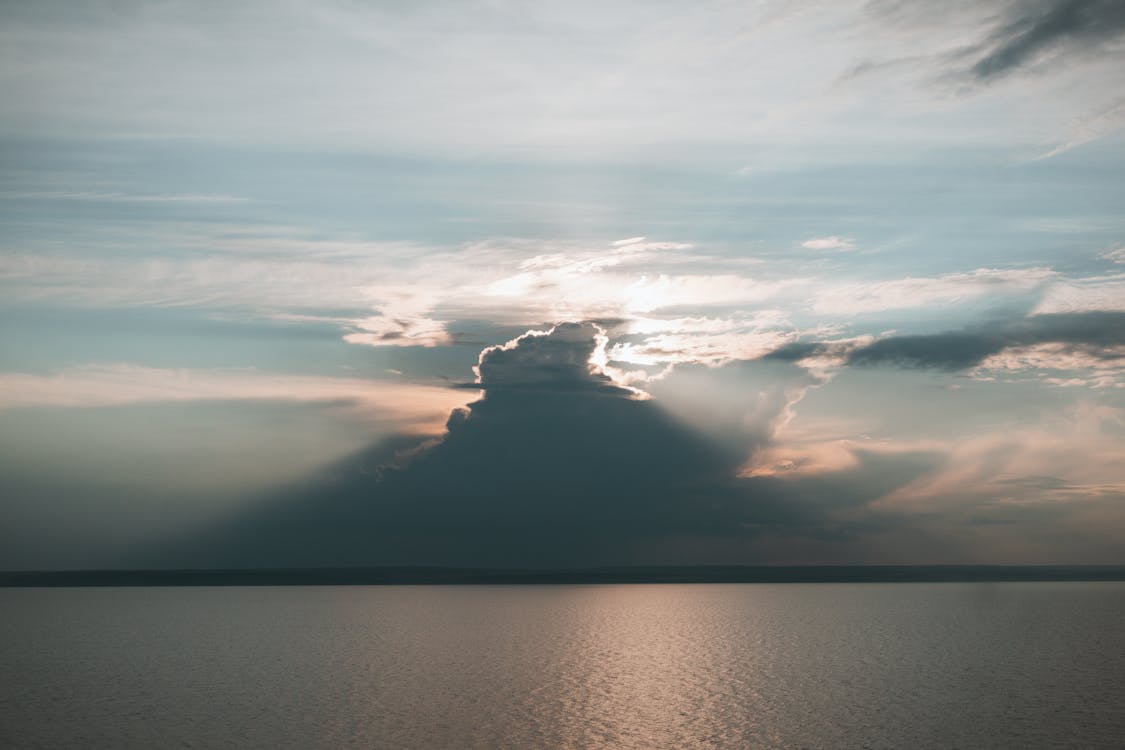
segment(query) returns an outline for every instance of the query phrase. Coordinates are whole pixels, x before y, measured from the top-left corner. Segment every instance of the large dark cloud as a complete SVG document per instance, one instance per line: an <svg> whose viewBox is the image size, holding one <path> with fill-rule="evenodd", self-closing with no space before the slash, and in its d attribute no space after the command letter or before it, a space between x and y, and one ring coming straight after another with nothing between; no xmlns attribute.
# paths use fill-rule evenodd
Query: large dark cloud
<svg viewBox="0 0 1125 750"><path fill-rule="evenodd" d="M988 357L1011 348L1051 343L1061 345L1061 351L1084 354L1094 359L1108 360L1121 358L1119 347L1125 346L1125 312L1098 311L1094 312L1038 315L955 331L924 335L892 336L851 351L847 361L853 365L884 365L951 370L963 370L980 364ZM794 356L807 350L776 353L777 357ZM815 353L817 344L806 345L808 353Z"/></svg>
<svg viewBox="0 0 1125 750"><path fill-rule="evenodd" d="M296 489L264 499L258 509L194 535L183 544L166 544L129 564L185 567L422 564L485 566L563 566L764 561L754 550L762 535L839 539L857 531L832 519L837 511L862 505L924 470L912 463L896 473L881 465L848 478L820 477L807 484L770 478L745 479L736 476L746 457L743 449L715 442L672 418L652 400L640 399L589 365L600 330L590 324L564 324L545 335L532 335L484 352L478 369L485 396L450 418L447 433L439 443L415 449L404 462L401 445L379 445Z"/></svg>
<svg viewBox="0 0 1125 750"><path fill-rule="evenodd" d="M1064 59L1077 56L1090 56L1098 53L1104 46L1125 34L1125 3L1120 0L1052 0L1048 2L1017 2L1011 5L1002 20L972 52L977 58L968 71L973 78L982 82L994 80L1051 55Z"/></svg>

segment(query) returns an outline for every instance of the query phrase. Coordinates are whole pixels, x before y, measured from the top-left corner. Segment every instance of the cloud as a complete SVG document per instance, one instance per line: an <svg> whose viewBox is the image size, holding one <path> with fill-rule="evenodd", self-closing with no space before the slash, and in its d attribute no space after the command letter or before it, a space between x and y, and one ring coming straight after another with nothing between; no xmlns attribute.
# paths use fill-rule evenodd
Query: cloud
<svg viewBox="0 0 1125 750"><path fill-rule="evenodd" d="M399 307L390 312L348 322L354 327L359 328L361 332L345 334L343 338L347 343L375 346L418 346L430 348L454 343L455 337L448 332L446 321L435 320L421 313Z"/></svg>
<svg viewBox="0 0 1125 750"><path fill-rule="evenodd" d="M459 323L481 321L509 330L536 326L551 320L616 320L608 356L621 365L663 369L670 365L695 362L717 365L734 360L755 358L795 340L803 329L794 320L817 327L833 321L814 316L849 316L963 303L993 304L998 296L1032 303L1033 295L1047 286L1040 312L1102 286L1096 308L1106 307L1114 296L1113 279L1068 279L1050 268L979 268L966 272L876 280L853 280L811 274L674 241L653 241L639 236L602 244L507 239L451 246L313 239L285 230L216 227L200 236L180 229L159 242L189 243L187 256L113 255L101 259L12 253L0 256L0 286L14 303L90 306L189 306L293 320L309 315L340 326L343 340L363 346L435 348L463 343Z"/></svg>
<svg viewBox="0 0 1125 750"><path fill-rule="evenodd" d="M478 365L480 399L451 414L444 438L391 460L377 446L296 489L264 499L251 511L182 541L137 554L159 555L163 565L186 565L205 548L209 565L432 564L531 566L756 561L785 554L756 548L766 538L843 539L860 533L831 519L840 508L857 508L918 475L918 468L872 468L863 456L836 475L833 493L768 477L740 478L747 443L720 441L671 416L653 399L639 399L604 376L597 361L604 342L600 326L586 322L560 324L546 331L531 331L501 346L484 349ZM787 379L766 393L742 395L760 415L746 415L763 429L763 441L794 396ZM691 388L690 379L662 385ZM785 377L809 378L790 367Z"/></svg>
<svg viewBox="0 0 1125 750"><path fill-rule="evenodd" d="M1125 345L1111 346L1092 351L1087 348L1075 348L1072 344L1061 342L1050 342L1030 345L1009 347L984 359L974 372L978 378L989 379L1028 371L1041 373L1040 380L1046 384L1061 387L1108 388L1125 388ZM1052 371L1058 372L1063 376L1047 375Z"/></svg>
<svg viewBox="0 0 1125 750"><path fill-rule="evenodd" d="M919 308L937 304L947 304L1003 294L1015 295L1031 293L1059 275L1048 268L1007 269L997 268L980 268L973 271L947 274L931 277L910 277L883 281L828 284L812 298L812 309L820 313L849 315L899 309Z"/></svg>
<svg viewBox="0 0 1125 750"><path fill-rule="evenodd" d="M1040 71L1045 68L1062 68L1077 61L1103 59L1119 53L1118 38L1125 34L1125 12L1118 0L978 0L971 2L949 2L937 7L926 3L876 0L867 6L880 22L894 26L905 43L892 58L879 60L867 59L854 66L847 77L852 78L872 71L917 64L952 68L952 76L980 84L987 84L1021 72ZM945 51L935 52L931 49L938 44L945 45ZM960 42L967 37L976 41Z"/></svg>
<svg viewBox="0 0 1125 750"><path fill-rule="evenodd" d="M468 564L582 564L628 560L639 540L672 535L738 533L738 520L748 517L726 485L734 476L738 459L673 420L650 401L638 400L604 376L595 360L604 343L602 328L590 323L563 323L545 331L531 331L503 345L484 349L476 369L483 398L451 414L444 439L415 453L407 465L372 473L353 465L346 485L320 487L313 497L303 494L275 500L261 516L239 520L227 529L229 545L215 555L272 564L300 537L297 563L316 560L390 562L402 560Z"/></svg>
<svg viewBox="0 0 1125 750"><path fill-rule="evenodd" d="M1050 285L1034 310L1035 314L1073 313L1107 311L1125 312L1125 274L1110 274L1103 276L1099 276L1077 279L1061 279Z"/></svg>
<svg viewBox="0 0 1125 750"><path fill-rule="evenodd" d="M1125 11L1118 0L954 0L938 4L900 0L871 0L864 9L874 23L858 59L837 81L857 93L865 76L878 79L866 91L882 100L892 98L910 108L909 99L927 91L936 98L924 97L916 111L940 112L956 102L979 112L978 106L991 109L990 117L1014 118L994 133L1009 133L1008 145L1022 143L1026 150L1041 151L1034 159L1048 158L1107 135L1122 125L1122 103L1119 70L1125 62ZM966 93L992 93L999 82L1012 80L1015 85L1004 88L1003 102L957 96ZM1043 124L1056 133L1045 150ZM968 133L956 130L963 144Z"/></svg>
<svg viewBox="0 0 1125 750"><path fill-rule="evenodd" d="M588 322L559 324L546 331L530 331L502 345L485 348L479 356L478 364L474 368L477 378L472 387L484 390L509 389L544 391L572 390L579 389L615 395L639 395L637 391L615 385L604 369L607 359L605 348L608 340L604 327Z"/></svg>
<svg viewBox="0 0 1125 750"><path fill-rule="evenodd" d="M1054 507L1056 513L1065 511L1067 505L1106 499L1119 500L1125 496L1125 482L1121 477L1119 447L1110 437L1125 427L1125 413L1121 409L1082 402L1062 413L1011 429L999 428L949 443L944 449L947 457L938 470L926 474L888 494L875 504L880 507L907 509L922 513L954 510L980 517L1019 519L1021 510L1034 506Z"/></svg>
<svg viewBox="0 0 1125 750"><path fill-rule="evenodd" d="M992 496L982 496L979 514L966 505L928 507L940 494L926 480L939 476L951 446L855 438L852 428L821 424L788 427L794 403L822 380L788 360L735 361L717 369L686 365L652 384L654 399L641 399L613 382L603 367L605 327L578 321L530 332L480 353L477 400L448 414L443 437L384 438L349 458L213 515L186 531L112 542L130 553L106 562L107 537L92 533L68 552L80 566L85 549L104 565L161 566L445 565L526 567L651 564L863 562L949 562L981 549L950 551L950 540L964 539L969 518L989 519L990 541L1011 541L1056 500L1116 498L1117 489L1099 475L1077 488L1082 462L1055 440L1049 474L1065 484L1046 482L1042 502L1025 513L1018 508L994 512ZM148 379L157 399L243 395L284 396L259 380L203 383L199 373L118 373L133 383ZM1014 482L1046 471L1026 471L1022 458L1003 477ZM328 384L304 384L301 399L333 394ZM1055 516L1067 520L1089 504L1060 507ZM409 397L409 392L388 390L384 408ZM708 408L722 419L701 418L708 432L689 421ZM84 404L116 402L111 396L85 394ZM280 391L298 390L296 381L275 385ZM1109 456L1113 443L1103 443L1098 456Z"/></svg>
<svg viewBox="0 0 1125 750"><path fill-rule="evenodd" d="M1051 148L1036 159L1050 158L1103 137L1125 126L1125 96L1105 105L1090 113L1077 119L1070 125L1062 138Z"/></svg>
<svg viewBox="0 0 1125 750"><path fill-rule="evenodd" d="M1055 355L1072 354L1083 356L1071 363L1115 362L1121 359L1125 350L1125 313L1100 311L1098 312L1047 314L944 333L886 337L854 350L848 356L848 364L861 366L886 365L914 368L930 368L954 371L975 367L1004 352L1048 344L1056 345L1051 350ZM1068 360L1058 360L1061 365Z"/></svg>
<svg viewBox="0 0 1125 750"><path fill-rule="evenodd" d="M561 27L556 5L529 6L517 17L488 2L476 2L434 24L435 7L399 9L339 2L275 4L252 1L219 14L190 7L161 7L140 18L113 4L75 18L20 8L5 11L5 62L12 71L1 125L10 131L165 138L191 137L240 142L340 148L361 152L501 155L515 149L534 158L571 161L641 152L673 159L701 142L720 144L789 135L796 126L806 130L821 118L789 112L809 109L849 35L821 33L825 26L846 25L854 8L822 5L817 13L711 3L683 8L628 2L615 6L612 13L572 13ZM767 67L781 75L747 77L740 72ZM80 75L74 75L60 60L82 60ZM804 51L810 43L827 52L812 59ZM234 53L242 62L235 71L222 63ZM323 82L314 91L298 83L308 77ZM285 53L295 48L312 53L299 59ZM244 91L259 91L261 100L247 101ZM133 50L128 62L119 56L123 45ZM444 125L448 121L461 124L453 134ZM685 105L670 111L668 100ZM220 29L246 32L226 36ZM477 61L470 72L462 62Z"/></svg>
<svg viewBox="0 0 1125 750"><path fill-rule="evenodd" d="M610 361L627 365L656 366L697 363L714 367L738 360L754 360L794 340L799 335L796 328L781 311L768 309L724 317L656 318L644 317L623 321L608 352Z"/></svg>
<svg viewBox="0 0 1125 750"><path fill-rule="evenodd" d="M826 237L812 238L801 243L801 247L814 250L851 250L855 248L854 240L836 235Z"/></svg>
<svg viewBox="0 0 1125 750"><path fill-rule="evenodd" d="M916 150L918 131L948 142L965 131L925 118L893 116L918 106L916 92L879 87L845 96L825 90L851 58L879 56L887 45L896 57L924 55L937 45L981 39L958 64L966 69L994 58L1041 58L1091 45L1104 54L1108 47L1096 32L1110 21L1111 3L1082 2L1098 20L1063 33L1050 9L1068 7L1067 2L948 3L935 10L920 2L875 3L858 1L794 6L705 3L677 9L627 1L608 14L573 14L563 29L553 4L526 8L519 19L483 1L434 25L431 6L402 12L378 6L330 2L285 5L251 2L220 14L174 4L139 17L112 3L75 19L19 7L5 13L6 105L0 125L8 133L235 143L323 152L326 147L358 153L428 153L450 162L469 154L506 160L514 150L537 162L587 163L606 158L668 164L722 148L735 165L749 157L766 174L776 162L799 163L817 152L848 161L872 148ZM901 9L917 26L905 40L866 25L864 9L881 5ZM1025 139L1034 121L1014 107L989 135L995 144ZM1054 35L1022 28L1019 21L1038 12ZM82 60L78 75L58 61ZM235 54L242 63L235 72L223 63ZM742 70L773 70L770 76L744 76ZM314 90L299 85L306 78L323 82ZM311 51L301 58L286 54L293 48ZM248 101L244 91L259 91L261 98ZM219 29L246 30L240 34L218 34ZM451 134L445 123L461 124Z"/></svg>
<svg viewBox="0 0 1125 750"><path fill-rule="evenodd" d="M1046 2L1018 2L1010 4L1001 22L989 32L984 40L969 51L976 59L967 70L967 75L980 82L991 82L1034 64L1048 60L1060 62L1073 58L1087 58L1095 56L1125 33L1125 5L1118 0L1050 0Z"/></svg>
<svg viewBox="0 0 1125 750"><path fill-rule="evenodd" d="M206 370L164 369L125 364L75 366L52 374L0 373L0 410L39 407L68 407L91 408L143 403L166 403L204 401L287 401L349 404L360 415L388 429L407 434L439 434L450 409L465 404L465 393L453 389L412 383L318 376L269 374L252 370Z"/></svg>
<svg viewBox="0 0 1125 750"><path fill-rule="evenodd" d="M241 203L250 202L249 198L235 196L224 194L131 194L116 192L78 191L68 192L64 191L0 191L0 200L57 200L120 203L166 203L211 204Z"/></svg>
<svg viewBox="0 0 1125 750"><path fill-rule="evenodd" d="M654 241L640 235L602 244L506 239L451 247L302 238L298 232L215 226L210 236L195 237L196 249L209 248L207 258L118 256L97 261L53 256L7 255L0 259L0 281L18 303L64 301L70 305L192 305L292 320L302 320L302 310L315 310L314 318L340 326L343 340L364 346L438 348L466 342L459 323L485 321L506 333L548 320L594 320L606 322L603 373L619 387L642 384L665 373L669 367L697 363L713 367L768 356L778 360L798 352L788 345L806 346L801 367L817 367L821 375L840 364L841 352L820 342L807 349L812 332L834 322L830 318L964 303L993 304L999 295L1030 306L1039 293L1037 312L1098 311L1120 304L1119 277L1066 278L1050 268L979 268L966 272L869 281L796 274L737 256L716 254L686 242ZM810 240L827 244L849 241L835 236ZM974 335L983 355L996 353ZM377 254L385 265L372 265L370 256Z"/></svg>
<svg viewBox="0 0 1125 750"><path fill-rule="evenodd" d="M773 350L764 355L763 359L794 363L807 368L819 367L824 368L839 366L845 364L849 355L856 350L869 346L876 340L873 336L860 336L862 337L845 338L828 341L795 341Z"/></svg>

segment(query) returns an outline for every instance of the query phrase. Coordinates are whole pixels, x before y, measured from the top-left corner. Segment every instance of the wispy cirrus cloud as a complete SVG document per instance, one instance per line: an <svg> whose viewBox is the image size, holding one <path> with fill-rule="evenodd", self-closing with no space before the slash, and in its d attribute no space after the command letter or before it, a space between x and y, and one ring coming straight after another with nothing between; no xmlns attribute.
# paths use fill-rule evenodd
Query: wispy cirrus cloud
<svg viewBox="0 0 1125 750"><path fill-rule="evenodd" d="M222 194L135 194L120 192L98 191L0 191L0 200L57 201L68 201L102 203L136 203L231 204L251 202L251 198Z"/></svg>
<svg viewBox="0 0 1125 750"><path fill-rule="evenodd" d="M1080 63L1121 56L1122 51L1117 42L1125 33L1125 13L1117 0L987 0L983 2L951 2L939 7L924 3L874 0L866 6L867 13L877 22L894 28L902 39L913 44L911 52L880 60L870 59L855 67L850 75L859 75L897 66L907 65L938 70L942 74L984 86L1016 74L1042 72L1043 67L1058 70Z"/></svg>
<svg viewBox="0 0 1125 750"><path fill-rule="evenodd" d="M1125 97L1121 97L1077 118L1067 127L1065 132L1046 152L1035 158L1047 159L1107 136L1125 126Z"/></svg>
<svg viewBox="0 0 1125 750"><path fill-rule="evenodd" d="M880 499L874 506L916 512L950 511L958 507L967 515L1014 519L1019 517L1020 510L1032 506L1056 507L1102 499L1121 499L1125 494L1115 442L1106 440L1107 431L1119 431L1125 424L1122 409L1082 402L1061 414L1053 414L1032 425L1023 425L1018 430L1000 429L948 443L944 448L948 457L942 466Z"/></svg>
<svg viewBox="0 0 1125 750"><path fill-rule="evenodd" d="M1049 0L1045 2L1016 2L1008 4L995 27L989 31L982 41L965 51L965 55L974 59L966 73L978 81L987 82L1000 78L1033 64L1047 62L1063 64L1074 58L1087 58L1097 55L1125 34L1125 7L1117 0Z"/></svg>
<svg viewBox="0 0 1125 750"><path fill-rule="evenodd" d="M926 3L876 0L865 5L864 13L887 43L875 43L839 78L840 85L851 85L869 77L887 88L907 82L912 92L929 91L932 109L940 110L939 100L971 107L997 95L1007 98L1006 106L1017 104L1011 111L1038 112L1037 124L1029 124L1028 133L1039 131L1025 147L1033 161L1054 157L1118 131L1122 125L1122 85L1115 71L1125 64L1125 12L1117 0L986 0L982 2L948 2L938 6ZM1029 101L1030 96L1052 104L1063 117L1052 118Z"/></svg>
<svg viewBox="0 0 1125 750"><path fill-rule="evenodd" d="M1019 269L981 268L971 271L927 277L910 277L877 281L839 282L826 284L813 299L812 306L817 313L848 315L891 310L901 310L980 299L984 297L1005 294L1023 294L1040 288L1059 276L1057 272L1045 267Z"/></svg>

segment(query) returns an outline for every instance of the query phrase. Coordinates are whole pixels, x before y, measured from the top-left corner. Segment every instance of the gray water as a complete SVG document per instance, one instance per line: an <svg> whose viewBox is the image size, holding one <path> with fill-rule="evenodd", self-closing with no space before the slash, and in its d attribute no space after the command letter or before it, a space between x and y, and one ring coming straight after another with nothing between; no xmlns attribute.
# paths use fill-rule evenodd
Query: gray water
<svg viewBox="0 0 1125 750"><path fill-rule="evenodd" d="M1011 583L1007 584L832 584L25 589L0 590L0 746L84 748L345 748L758 748L1125 748L1125 583Z"/></svg>

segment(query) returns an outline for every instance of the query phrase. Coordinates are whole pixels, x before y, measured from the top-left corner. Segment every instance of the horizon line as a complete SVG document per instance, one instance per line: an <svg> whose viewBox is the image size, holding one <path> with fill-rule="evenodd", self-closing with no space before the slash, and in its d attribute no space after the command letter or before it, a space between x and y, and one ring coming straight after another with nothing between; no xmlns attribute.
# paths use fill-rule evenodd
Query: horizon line
<svg viewBox="0 0 1125 750"><path fill-rule="evenodd" d="M538 568L413 565L159 569L16 570L0 572L0 587L20 588L47 587L214 586L385 585L507 585L530 584L717 583L907 583L1099 581L1125 581L1125 565L1115 564L951 564L893 565L878 564L816 565L646 565Z"/></svg>

